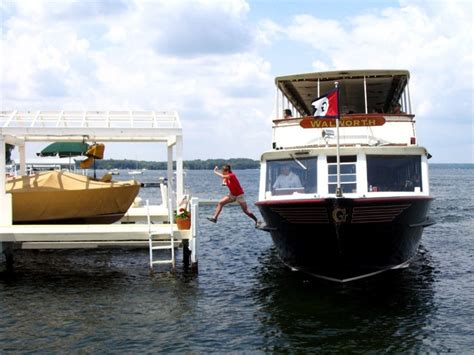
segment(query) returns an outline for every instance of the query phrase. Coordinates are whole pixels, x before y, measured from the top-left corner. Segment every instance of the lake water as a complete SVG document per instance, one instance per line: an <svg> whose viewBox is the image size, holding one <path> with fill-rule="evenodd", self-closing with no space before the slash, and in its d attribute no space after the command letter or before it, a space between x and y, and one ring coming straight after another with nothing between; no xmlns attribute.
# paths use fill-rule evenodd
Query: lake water
<svg viewBox="0 0 474 355"><path fill-rule="evenodd" d="M462 168L444 167L430 167L432 194L436 197L430 215L439 223L425 230L419 254L408 269L388 272L375 277L342 285L321 281L285 268L279 261L268 234L254 229L252 221L240 212L238 207L226 207L218 224L214 225L204 219L213 212L211 207L200 207L200 235L199 274L183 271L179 250L177 271L173 274L166 265L161 265L158 273L151 275L148 270L148 250L25 251L16 254L15 273L6 273L3 255L0 266L0 353L33 352L53 353L116 352L122 353L143 352L275 351L296 352L469 352L474 350L474 280L473 255L474 205L472 195L474 188L474 165ZM186 184L194 195L206 198L218 198L227 192L211 171L187 171ZM258 170L236 171L245 190L252 210L259 213L254 205L258 187ZM157 201L158 189L142 189L142 197ZM137 179L151 181L164 172L147 171Z"/></svg>

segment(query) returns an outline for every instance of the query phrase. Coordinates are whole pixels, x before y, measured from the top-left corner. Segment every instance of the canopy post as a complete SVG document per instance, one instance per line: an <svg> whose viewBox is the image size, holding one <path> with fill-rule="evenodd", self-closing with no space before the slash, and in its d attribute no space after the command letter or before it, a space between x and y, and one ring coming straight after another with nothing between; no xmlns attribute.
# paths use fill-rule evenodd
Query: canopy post
<svg viewBox="0 0 474 355"><path fill-rule="evenodd" d="M168 201L173 201L172 197L173 191L173 145L169 145L167 151L168 155L167 166L167 170L168 190L168 196L166 201L163 201L163 204L166 205L168 204ZM173 206L166 206L169 208L173 208Z"/></svg>
<svg viewBox="0 0 474 355"><path fill-rule="evenodd" d="M409 80L408 78L406 85L406 90L408 101L408 113L411 114L412 114L412 109L410 93L409 84Z"/></svg>
<svg viewBox="0 0 474 355"><path fill-rule="evenodd" d="M22 176L26 175L26 153L25 144L19 146L19 156L20 160L19 171L20 176Z"/></svg>
<svg viewBox="0 0 474 355"><path fill-rule="evenodd" d="M0 218L0 225L12 225L12 201L11 194L6 194L6 163L5 159L6 155L6 149L4 136L2 135L0 138L0 211L1 209Z"/></svg>
<svg viewBox="0 0 474 355"><path fill-rule="evenodd" d="M3 136L0 136L0 188L0 199L3 200L5 194L6 194L5 190L6 178L6 151L5 140Z"/></svg>
<svg viewBox="0 0 474 355"><path fill-rule="evenodd" d="M367 95L367 84L366 77L364 74L364 81L363 79L364 87L364 99L365 109L365 113L368 114L368 110Z"/></svg>
<svg viewBox="0 0 474 355"><path fill-rule="evenodd" d="M179 203L182 199L184 195L184 190L183 167L183 141L182 136L177 136L176 139L176 186L177 202Z"/></svg>
<svg viewBox="0 0 474 355"><path fill-rule="evenodd" d="M279 97L278 92L279 94L279 89L277 85L276 89L275 102L275 109L276 119L278 119L280 115L279 110Z"/></svg>

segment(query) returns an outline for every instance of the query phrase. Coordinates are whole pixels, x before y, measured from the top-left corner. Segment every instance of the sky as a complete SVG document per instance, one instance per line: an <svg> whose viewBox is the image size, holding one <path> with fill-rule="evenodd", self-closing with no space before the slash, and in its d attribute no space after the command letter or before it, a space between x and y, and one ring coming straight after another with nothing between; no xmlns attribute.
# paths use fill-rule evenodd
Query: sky
<svg viewBox="0 0 474 355"><path fill-rule="evenodd" d="M0 66L1 71L0 104L2 110L177 110L182 123L184 139L184 159L233 158L245 157L258 160L262 152L271 148L271 132L275 95L274 77L316 71L362 69L407 69L411 72L410 87L413 109L416 115L418 142L429 150L433 163L474 163L473 90L473 6L471 1L455 0L426 1L416 0L385 1L367 0L118 0L0 0L1 29ZM166 147L158 148L154 145L125 146L121 144L109 144L104 158L123 159L166 160ZM42 146L27 148L27 157L35 154Z"/></svg>

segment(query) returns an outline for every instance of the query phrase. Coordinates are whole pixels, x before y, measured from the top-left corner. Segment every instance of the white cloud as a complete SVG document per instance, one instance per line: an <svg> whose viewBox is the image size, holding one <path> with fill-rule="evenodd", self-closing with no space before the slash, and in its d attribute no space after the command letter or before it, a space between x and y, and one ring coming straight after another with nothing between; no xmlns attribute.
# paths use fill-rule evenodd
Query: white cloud
<svg viewBox="0 0 474 355"><path fill-rule="evenodd" d="M435 126L444 120L450 120L451 130L462 132L463 122L469 120L472 126L473 106L472 98L473 81L472 3L468 2L452 1L439 1L427 3L422 1L403 1L400 7L387 8L381 11L357 15L341 20L328 20L307 15L295 16L285 32L292 41L302 42L314 49L316 58L328 58L313 60L314 70L365 69L408 69L411 73L411 92L418 121L418 131L422 141L431 149L440 150L437 137L444 136L443 129L429 129L431 135L423 134L424 130L428 125ZM462 151L472 151L472 136L467 141Z"/></svg>
<svg viewBox="0 0 474 355"><path fill-rule="evenodd" d="M88 11L77 7L76 2L63 3L48 15L48 2L39 2L30 7L22 1L2 27L4 31L1 38L2 52L9 53L1 64L3 78L1 103L2 109L123 109L178 110L185 130L185 158L192 158L249 156L257 158L265 141L269 147L271 131L262 107L266 108L273 92L269 64L254 51L253 31L246 20L248 5L243 0L227 1L196 0L175 2L163 1L137 1L126 4L130 12L117 11L115 16L99 16L105 5ZM107 152L110 157L135 157L127 150L118 151L115 147ZM148 150L142 154L145 159L156 159L156 152ZM159 34L166 34L166 41L160 40ZM256 133L249 133L250 126L255 126ZM76 20L86 18L85 23Z"/></svg>
<svg viewBox="0 0 474 355"><path fill-rule="evenodd" d="M472 120L472 5L467 2L436 1L401 1L402 6L363 12L344 19L318 18L307 13L294 16L286 27L265 14L250 16L252 9L245 0L197 0L175 1L160 0L92 1L24 1L1 3L2 22L0 67L2 75L1 86L1 109L115 109L178 110L185 126L185 158L230 157L248 156L255 158L271 145L271 121L269 116L273 107L274 89L272 69L280 59L276 48L280 43L285 51L279 69L292 73L300 71L297 66L305 61L317 70L372 68L406 68L412 72L411 88L418 120L418 131L428 147L442 134L433 125L453 116L453 130L466 130L466 121ZM107 150L114 158L131 157L129 151ZM146 151L143 158L156 159L155 152ZM455 126L456 120L464 120L464 126Z"/></svg>

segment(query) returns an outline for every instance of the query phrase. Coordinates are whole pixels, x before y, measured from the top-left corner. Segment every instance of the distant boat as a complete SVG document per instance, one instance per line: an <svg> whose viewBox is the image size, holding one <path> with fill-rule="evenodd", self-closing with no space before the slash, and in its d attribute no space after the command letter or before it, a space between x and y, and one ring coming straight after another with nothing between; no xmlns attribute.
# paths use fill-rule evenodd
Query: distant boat
<svg viewBox="0 0 474 355"><path fill-rule="evenodd" d="M132 170L128 171L128 175L142 175L144 170L146 169L139 169L138 166L138 160L136 163L136 167L135 170Z"/></svg>
<svg viewBox="0 0 474 355"><path fill-rule="evenodd" d="M116 168L112 169L108 172L112 175L120 175L120 173L118 169Z"/></svg>
<svg viewBox="0 0 474 355"><path fill-rule="evenodd" d="M12 194L13 206L13 224L72 224L76 223L97 224L112 223L119 220L126 212L133 202L139 191L140 185L136 180L116 182L103 182L94 180L89 177L68 172L49 171L29 176L24 176L7 179L6 190Z"/></svg>

